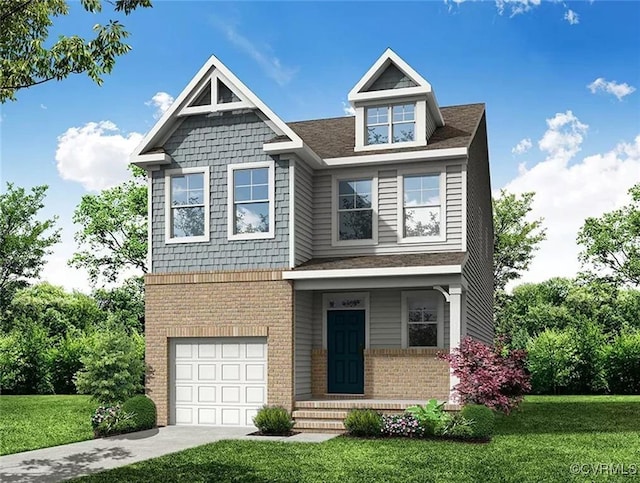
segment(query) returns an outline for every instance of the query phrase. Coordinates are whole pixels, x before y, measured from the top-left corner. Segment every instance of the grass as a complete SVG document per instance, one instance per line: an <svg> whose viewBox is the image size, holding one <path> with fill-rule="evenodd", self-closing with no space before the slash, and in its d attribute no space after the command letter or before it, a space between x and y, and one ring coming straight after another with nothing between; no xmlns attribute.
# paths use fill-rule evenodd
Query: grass
<svg viewBox="0 0 640 483"><path fill-rule="evenodd" d="M10 454L85 440L93 438L90 418L97 405L86 396L65 395L47 396L31 396L0 396L0 455Z"/></svg>
<svg viewBox="0 0 640 483"><path fill-rule="evenodd" d="M342 437L320 444L301 444L243 441L225 441L200 447L80 479L83 483L118 482L286 482L501 482L560 482L601 480L614 481L630 481L630 475L613 474L614 468L604 470L583 465L584 474L572 474L571 465L618 464L617 471L640 471L640 396L617 397L597 396L542 397L528 397L519 411L507 417L498 417L495 437L491 443L481 444L391 439L387 440L360 440Z"/></svg>

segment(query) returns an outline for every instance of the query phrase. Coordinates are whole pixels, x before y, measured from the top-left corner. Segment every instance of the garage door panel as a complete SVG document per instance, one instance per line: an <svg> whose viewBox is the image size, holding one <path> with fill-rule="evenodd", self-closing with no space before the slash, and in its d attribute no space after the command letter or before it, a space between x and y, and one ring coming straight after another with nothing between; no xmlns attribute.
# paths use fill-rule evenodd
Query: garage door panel
<svg viewBox="0 0 640 483"><path fill-rule="evenodd" d="M173 361L172 420L174 424L199 425L251 426L258 409L267 402L266 338L203 338L201 339L178 339L173 341Z"/></svg>

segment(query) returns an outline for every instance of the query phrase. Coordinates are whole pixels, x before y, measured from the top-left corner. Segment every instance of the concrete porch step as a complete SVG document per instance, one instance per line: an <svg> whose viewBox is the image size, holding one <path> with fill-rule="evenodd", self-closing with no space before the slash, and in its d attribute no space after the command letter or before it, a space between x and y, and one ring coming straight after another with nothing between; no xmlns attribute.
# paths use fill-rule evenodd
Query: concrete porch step
<svg viewBox="0 0 640 483"><path fill-rule="evenodd" d="M348 411L355 408L365 408L392 412L403 411L408 407L417 404L425 404L425 401L411 400L384 400L362 399L351 399L347 400L344 399L340 400L318 400L296 401L295 406L296 410L337 410Z"/></svg>
<svg viewBox="0 0 640 483"><path fill-rule="evenodd" d="M294 430L306 432L335 432L344 433L345 428L342 420L326 419L295 419Z"/></svg>
<svg viewBox="0 0 640 483"><path fill-rule="evenodd" d="M344 410L333 410L311 409L298 409L293 411L292 416L294 420L305 419L309 419L326 420L324 419L342 420L347 417L348 411Z"/></svg>

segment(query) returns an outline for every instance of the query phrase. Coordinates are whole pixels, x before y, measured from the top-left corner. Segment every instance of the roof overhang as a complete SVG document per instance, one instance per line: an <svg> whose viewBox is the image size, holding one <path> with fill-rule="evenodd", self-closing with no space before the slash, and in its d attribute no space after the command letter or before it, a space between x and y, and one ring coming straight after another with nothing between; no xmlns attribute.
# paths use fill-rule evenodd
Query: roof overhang
<svg viewBox="0 0 640 483"><path fill-rule="evenodd" d="M326 158L324 161L326 167L336 167L366 165L394 163L399 162L414 162L430 160L446 160L456 158L468 158L468 150L465 146L460 148L452 148L425 150L409 151L390 153L366 154L334 158Z"/></svg>
<svg viewBox="0 0 640 483"><path fill-rule="evenodd" d="M458 274L462 274L462 265L434 265L430 266L420 266L398 267L376 268L338 269L310 270L295 270L283 272L283 279L288 280L332 279L380 277L409 276L416 275L435 275Z"/></svg>

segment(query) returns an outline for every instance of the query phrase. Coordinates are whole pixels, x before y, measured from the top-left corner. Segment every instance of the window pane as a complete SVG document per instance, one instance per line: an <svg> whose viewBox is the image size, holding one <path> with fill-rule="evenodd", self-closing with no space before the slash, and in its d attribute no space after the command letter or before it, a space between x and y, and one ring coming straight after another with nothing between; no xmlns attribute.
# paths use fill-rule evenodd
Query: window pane
<svg viewBox="0 0 640 483"><path fill-rule="evenodd" d="M338 209L342 210L347 209L351 209L355 208L355 197L352 195L341 195L343 196L339 196L339 202Z"/></svg>
<svg viewBox="0 0 640 483"><path fill-rule="evenodd" d="M269 231L269 202L259 203L236 204L235 209L235 233L238 234L246 233L267 232Z"/></svg>
<svg viewBox="0 0 640 483"><path fill-rule="evenodd" d="M368 133L367 144L373 145L378 144L384 144L389 142L389 131L388 126L376 126L367 128Z"/></svg>
<svg viewBox="0 0 640 483"><path fill-rule="evenodd" d="M409 346L414 347L432 347L437 346L437 324L409 324Z"/></svg>
<svg viewBox="0 0 640 483"><path fill-rule="evenodd" d="M185 176L175 176L171 178L171 205L182 205L187 204L187 181Z"/></svg>
<svg viewBox="0 0 640 483"><path fill-rule="evenodd" d="M205 211L203 207L195 207L191 208L172 208L172 237L180 237L203 236L205 223L204 216Z"/></svg>
<svg viewBox="0 0 640 483"><path fill-rule="evenodd" d="M202 173L195 173L193 174L189 174L184 177L186 177L189 190L202 190L204 182L204 177Z"/></svg>
<svg viewBox="0 0 640 483"><path fill-rule="evenodd" d="M362 194L356 196L355 199L356 204L355 208L371 208L372 205L371 200L371 195L369 194Z"/></svg>
<svg viewBox="0 0 640 483"><path fill-rule="evenodd" d="M240 169L242 170L234 170L234 186L247 186L251 184L251 170Z"/></svg>
<svg viewBox="0 0 640 483"><path fill-rule="evenodd" d="M339 194L342 195L354 194L356 190L356 185L354 181L340 181L339 184Z"/></svg>
<svg viewBox="0 0 640 483"><path fill-rule="evenodd" d="M411 121L415 120L414 119L414 104L407 104L409 105L393 106L393 122Z"/></svg>
<svg viewBox="0 0 640 483"><path fill-rule="evenodd" d="M372 239L372 210L363 210L361 211L356 211L342 212L338 213L339 219L339 240L351 240Z"/></svg>
<svg viewBox="0 0 640 483"><path fill-rule="evenodd" d="M356 188L356 192L359 194L370 194L371 192L371 180L360 180L355 182Z"/></svg>
<svg viewBox="0 0 640 483"><path fill-rule="evenodd" d="M261 185L257 186L253 186L252 189L252 199L255 200L268 200L268 186L266 185Z"/></svg>
<svg viewBox="0 0 640 483"><path fill-rule="evenodd" d="M268 184L268 168L257 168L251 170L252 176L252 184Z"/></svg>
<svg viewBox="0 0 640 483"><path fill-rule="evenodd" d="M411 191L405 191L404 194L404 205L407 206L416 206L421 204L421 191L409 190Z"/></svg>
<svg viewBox="0 0 640 483"><path fill-rule="evenodd" d="M422 322L422 310L409 310L408 313L408 322Z"/></svg>
<svg viewBox="0 0 640 483"><path fill-rule="evenodd" d="M189 190L187 194L188 196L187 200L187 204L192 205L196 205L203 204L204 202L204 193L202 189L198 189L200 190Z"/></svg>
<svg viewBox="0 0 640 483"><path fill-rule="evenodd" d="M422 176L405 176L404 179L404 189L405 191L410 190L421 190L422 188Z"/></svg>
<svg viewBox="0 0 640 483"><path fill-rule="evenodd" d="M236 187L235 190L235 196L234 200L237 201L247 201L251 200L251 188L247 186L243 187Z"/></svg>
<svg viewBox="0 0 640 483"><path fill-rule="evenodd" d="M367 124L371 124L386 123L388 122L388 107L384 106L385 107L376 107L367 109Z"/></svg>
<svg viewBox="0 0 640 483"><path fill-rule="evenodd" d="M404 142L413 141L415 137L415 123L402 123L393 125L393 142Z"/></svg>
<svg viewBox="0 0 640 483"><path fill-rule="evenodd" d="M425 208L405 208L404 213L404 237L436 236L440 235L440 207L427 207Z"/></svg>
<svg viewBox="0 0 640 483"><path fill-rule="evenodd" d="M419 177L421 181L421 189L432 189L439 190L439 175L426 175Z"/></svg>

